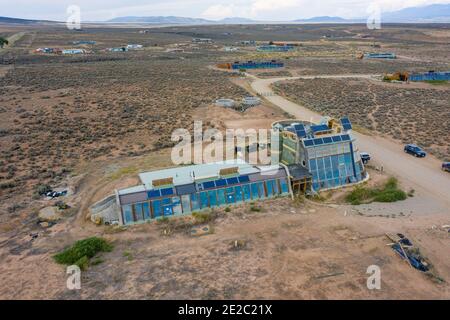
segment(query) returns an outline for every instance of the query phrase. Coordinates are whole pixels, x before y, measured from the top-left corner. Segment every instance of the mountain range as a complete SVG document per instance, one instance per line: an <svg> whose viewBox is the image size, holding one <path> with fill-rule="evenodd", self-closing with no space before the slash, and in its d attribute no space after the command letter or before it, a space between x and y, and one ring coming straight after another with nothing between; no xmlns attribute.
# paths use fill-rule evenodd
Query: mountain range
<svg viewBox="0 0 450 320"><path fill-rule="evenodd" d="M363 17L351 19L347 19L335 16L321 16L304 19L300 19L289 21L260 21L237 17L232 17L219 20L212 20L197 18L170 16L124 16L101 22L102 23L127 24L157 24L180 25L194 25L217 24L244 24L267 23L365 23L367 19ZM381 13L381 23L450 23L450 4L437 4L425 6L407 8L398 11ZM16 18L0 17L0 23L15 24L47 23L51 21L22 19Z"/></svg>

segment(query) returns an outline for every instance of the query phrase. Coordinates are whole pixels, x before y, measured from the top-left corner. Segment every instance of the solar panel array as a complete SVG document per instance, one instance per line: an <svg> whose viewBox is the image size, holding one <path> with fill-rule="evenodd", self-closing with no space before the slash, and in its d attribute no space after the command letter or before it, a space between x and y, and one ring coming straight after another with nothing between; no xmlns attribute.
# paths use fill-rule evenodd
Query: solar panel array
<svg viewBox="0 0 450 320"><path fill-rule="evenodd" d="M333 143L344 142L349 141L351 140L350 136L347 134L345 135L339 135L330 137L318 138L310 139L306 139L303 141L306 148L307 147L316 146Z"/></svg>
<svg viewBox="0 0 450 320"><path fill-rule="evenodd" d="M246 183L250 181L249 176L241 176L239 177L234 177L225 179L221 179L213 181L210 181L202 183L203 189L203 190L210 189L227 186L228 185L233 185L241 183Z"/></svg>
<svg viewBox="0 0 450 320"><path fill-rule="evenodd" d="M163 189L159 189L153 190L148 191L147 196L148 194L148 198L157 198L163 196L169 196L174 194L173 188L167 188Z"/></svg>
<svg viewBox="0 0 450 320"><path fill-rule="evenodd" d="M344 130L347 131L352 129L352 125L348 117L344 117L340 119L341 124Z"/></svg>
<svg viewBox="0 0 450 320"><path fill-rule="evenodd" d="M294 124L293 127L296 134L299 138L305 138L307 136L306 129L304 125L305 124Z"/></svg>
<svg viewBox="0 0 450 320"><path fill-rule="evenodd" d="M311 131L312 129L313 133L323 132L327 132L331 130L328 126L329 125L323 124L319 124L321 125L312 125L311 127Z"/></svg>

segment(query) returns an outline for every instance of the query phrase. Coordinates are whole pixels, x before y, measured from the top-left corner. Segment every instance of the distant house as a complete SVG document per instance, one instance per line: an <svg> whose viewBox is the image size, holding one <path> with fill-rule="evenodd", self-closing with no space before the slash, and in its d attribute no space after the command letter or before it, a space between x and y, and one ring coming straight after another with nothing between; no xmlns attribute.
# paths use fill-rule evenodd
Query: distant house
<svg viewBox="0 0 450 320"><path fill-rule="evenodd" d="M82 49L64 49L60 52L64 55L79 54L85 54L86 52L86 50Z"/></svg>
<svg viewBox="0 0 450 320"><path fill-rule="evenodd" d="M142 49L143 47L143 45L137 44L128 44L126 48L130 50Z"/></svg>
<svg viewBox="0 0 450 320"><path fill-rule="evenodd" d="M72 44L77 45L95 45L96 43L96 41L85 40L82 40L78 41L73 41Z"/></svg>
<svg viewBox="0 0 450 320"><path fill-rule="evenodd" d="M224 47L224 51L229 52L234 52L240 50L236 47Z"/></svg>
<svg viewBox="0 0 450 320"><path fill-rule="evenodd" d="M192 41L194 43L213 43L213 40L208 38L193 38Z"/></svg>
<svg viewBox="0 0 450 320"><path fill-rule="evenodd" d="M396 59L396 54L394 53L365 53L363 56L364 59Z"/></svg>
<svg viewBox="0 0 450 320"><path fill-rule="evenodd" d="M113 48L110 48L106 49L107 51L114 52L127 52L129 49L126 47L117 47Z"/></svg>
<svg viewBox="0 0 450 320"><path fill-rule="evenodd" d="M231 108L235 107L236 104L234 100L232 99L226 99L222 98L215 101L215 105L221 107Z"/></svg>

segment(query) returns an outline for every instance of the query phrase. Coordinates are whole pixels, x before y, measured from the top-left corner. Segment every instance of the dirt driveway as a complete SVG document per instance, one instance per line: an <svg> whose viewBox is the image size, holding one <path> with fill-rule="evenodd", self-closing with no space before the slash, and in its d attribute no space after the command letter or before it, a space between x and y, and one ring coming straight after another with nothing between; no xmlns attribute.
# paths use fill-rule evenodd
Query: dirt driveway
<svg viewBox="0 0 450 320"><path fill-rule="evenodd" d="M433 156L429 155L424 159L418 159L404 153L402 145L386 138L365 135L354 131L353 134L357 140L357 145L360 151L369 152L375 160L374 163L380 166L382 165L385 171L396 176L401 180L403 184L436 201L441 205L443 209L450 213L450 175L440 170L441 162ZM279 107L283 110L299 119L318 122L323 116L276 94L270 86L274 83L280 81L310 78L315 77L302 77L262 79L253 76L249 76L254 79L251 84L252 89L263 96L270 102ZM357 77L354 75L330 75L328 76L319 76L324 78ZM374 75L360 75L359 77L370 78Z"/></svg>

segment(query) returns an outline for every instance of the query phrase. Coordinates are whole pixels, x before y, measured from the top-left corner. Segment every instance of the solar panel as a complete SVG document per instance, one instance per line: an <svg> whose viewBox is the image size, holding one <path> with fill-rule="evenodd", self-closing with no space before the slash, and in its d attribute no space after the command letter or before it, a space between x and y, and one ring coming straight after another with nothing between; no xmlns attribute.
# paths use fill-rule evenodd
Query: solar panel
<svg viewBox="0 0 450 320"><path fill-rule="evenodd" d="M305 138L307 135L305 130L298 130L297 129L296 134L299 138Z"/></svg>
<svg viewBox="0 0 450 320"><path fill-rule="evenodd" d="M249 176L240 176L239 178L239 182L242 183L248 182L250 181Z"/></svg>
<svg viewBox="0 0 450 320"><path fill-rule="evenodd" d="M296 131L301 130L305 131L303 130L305 130L305 126L302 124L294 124L293 126Z"/></svg>
<svg viewBox="0 0 450 320"><path fill-rule="evenodd" d="M341 142L342 141L341 136L333 136L332 138L333 142Z"/></svg>
<svg viewBox="0 0 450 320"><path fill-rule="evenodd" d="M344 117L340 119L341 124L344 130L350 130L352 129L352 125L348 117Z"/></svg>
<svg viewBox="0 0 450 320"><path fill-rule="evenodd" d="M214 181L207 181L209 182L205 182L204 181L203 186L204 189L208 189L215 188L215 184Z"/></svg>
<svg viewBox="0 0 450 320"><path fill-rule="evenodd" d="M332 143L333 142L331 137L324 137L323 140L324 143Z"/></svg>
<svg viewBox="0 0 450 320"><path fill-rule="evenodd" d="M304 145L307 147L312 146L314 145L314 141L311 139L307 140L304 140Z"/></svg>
<svg viewBox="0 0 450 320"><path fill-rule="evenodd" d="M164 196L173 195L174 193L173 188L167 188L165 189L161 189L160 192L161 190L161 195Z"/></svg>
<svg viewBox="0 0 450 320"><path fill-rule="evenodd" d="M318 138L313 140L314 141L314 145L319 145L323 144L323 140L321 138Z"/></svg>
<svg viewBox="0 0 450 320"><path fill-rule="evenodd" d="M238 184L239 183L238 178L234 177L235 178L230 178L226 179L228 185Z"/></svg>
<svg viewBox="0 0 450 320"><path fill-rule="evenodd" d="M148 191L148 198L154 198L159 197L161 196L160 191L161 190L150 190L152 191Z"/></svg>
<svg viewBox="0 0 450 320"><path fill-rule="evenodd" d="M224 179L218 179L220 180L216 180L216 185L217 187L226 186L227 184L226 180Z"/></svg>
<svg viewBox="0 0 450 320"><path fill-rule="evenodd" d="M325 124L321 124L323 125L315 125L311 126L311 130L315 133L319 132L330 131L329 127Z"/></svg>
<svg viewBox="0 0 450 320"><path fill-rule="evenodd" d="M350 136L348 135L342 135L341 137L342 141L350 141Z"/></svg>

